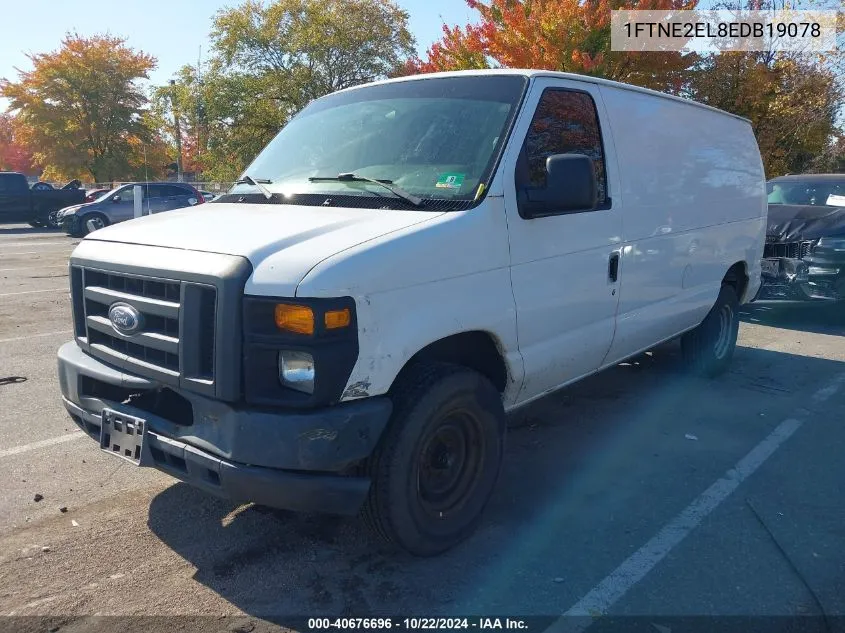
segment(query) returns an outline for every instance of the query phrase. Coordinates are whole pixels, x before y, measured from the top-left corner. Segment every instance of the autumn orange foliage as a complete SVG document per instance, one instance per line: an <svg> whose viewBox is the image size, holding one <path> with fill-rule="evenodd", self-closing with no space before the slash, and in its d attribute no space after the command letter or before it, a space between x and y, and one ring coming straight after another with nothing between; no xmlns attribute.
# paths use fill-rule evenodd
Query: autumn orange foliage
<svg viewBox="0 0 845 633"><path fill-rule="evenodd" d="M0 113L0 171L12 171L19 172L29 175L37 175L39 171L34 164L32 152L20 141L20 135L16 131L14 117L7 113Z"/></svg>
<svg viewBox="0 0 845 633"><path fill-rule="evenodd" d="M31 71L18 71L18 81L0 80L0 95L10 100L9 112L14 113L18 137L23 144L35 150L35 160L45 167L44 177L52 179L91 178L98 182L107 182L136 173L144 166L143 153L149 159L155 138L145 120L147 99L138 81L145 79L156 64L155 58L127 47L125 39L106 35L84 37L68 33L57 51L28 55L33 67Z"/></svg>
<svg viewBox="0 0 845 633"><path fill-rule="evenodd" d="M488 0L466 0L469 7L478 12L479 22L462 27L443 25L443 38L428 49L425 59L413 59L405 67L406 74L492 67L527 68L554 70L600 76L648 87L676 92L682 88L682 73L696 62L696 55L664 52L616 52L610 50L610 21L612 9L663 10L688 10L696 8L697 0Z"/></svg>

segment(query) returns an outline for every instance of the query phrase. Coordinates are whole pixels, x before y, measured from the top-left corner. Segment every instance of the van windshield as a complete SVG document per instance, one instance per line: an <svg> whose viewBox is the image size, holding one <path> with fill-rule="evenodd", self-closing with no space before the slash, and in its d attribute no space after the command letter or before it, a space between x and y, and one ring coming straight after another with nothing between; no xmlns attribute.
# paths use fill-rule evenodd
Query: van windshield
<svg viewBox="0 0 845 633"><path fill-rule="evenodd" d="M443 77L381 84L333 94L314 101L290 121L258 156L245 172L271 192L294 197L299 204L320 204L319 196L356 196L357 206L401 206L401 199L385 187L363 180L367 178L381 180L424 200L423 209L445 208L441 201L473 203L482 184L488 185L527 84L525 76L495 76ZM256 193L255 185L243 183L232 188L231 194ZM326 181L340 174L353 174L362 180Z"/></svg>

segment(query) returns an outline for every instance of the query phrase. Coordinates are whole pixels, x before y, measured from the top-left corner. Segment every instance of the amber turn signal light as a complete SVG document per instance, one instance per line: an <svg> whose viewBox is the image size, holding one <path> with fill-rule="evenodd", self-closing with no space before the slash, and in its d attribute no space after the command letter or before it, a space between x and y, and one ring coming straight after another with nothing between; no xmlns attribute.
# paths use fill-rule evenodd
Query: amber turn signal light
<svg viewBox="0 0 845 633"><path fill-rule="evenodd" d="M348 308L338 310L327 311L324 317L324 321L326 329L336 329L349 326L351 322L351 314Z"/></svg>
<svg viewBox="0 0 845 633"><path fill-rule="evenodd" d="M284 330L302 334L314 334L314 315L312 309L306 306L282 304L277 304L275 308L275 322L278 328Z"/></svg>

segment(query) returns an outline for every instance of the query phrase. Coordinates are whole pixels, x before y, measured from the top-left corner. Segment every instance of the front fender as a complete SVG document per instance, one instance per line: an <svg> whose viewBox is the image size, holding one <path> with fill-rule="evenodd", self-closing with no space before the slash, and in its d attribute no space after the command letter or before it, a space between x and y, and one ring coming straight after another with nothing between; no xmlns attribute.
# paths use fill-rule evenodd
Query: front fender
<svg viewBox="0 0 845 633"><path fill-rule="evenodd" d="M516 319L508 268L503 268L377 294L356 297L359 338L359 355L343 393L342 401L384 394L388 392L396 377L414 355L429 345L452 335L473 331L487 332L495 340L504 359L508 378L503 398L506 404L514 402L522 383L524 370L517 343Z"/></svg>

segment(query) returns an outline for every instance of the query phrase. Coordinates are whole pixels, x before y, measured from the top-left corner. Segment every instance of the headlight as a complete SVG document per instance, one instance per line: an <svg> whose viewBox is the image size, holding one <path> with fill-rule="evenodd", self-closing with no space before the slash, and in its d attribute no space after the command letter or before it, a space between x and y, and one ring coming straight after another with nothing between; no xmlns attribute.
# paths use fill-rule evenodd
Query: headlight
<svg viewBox="0 0 845 633"><path fill-rule="evenodd" d="M311 354L299 351L284 350L279 352L278 361L279 380L282 385L302 392L311 394L314 390L315 369L314 360Z"/></svg>
<svg viewBox="0 0 845 633"><path fill-rule="evenodd" d="M347 383L358 357L358 333L355 301L352 297L312 298L259 297L246 295L243 300L243 324L242 381L245 401L251 405L308 408L331 405L341 400Z"/></svg>
<svg viewBox="0 0 845 633"><path fill-rule="evenodd" d="M819 240L818 246L823 249L830 250L837 252L845 252L845 237L824 237Z"/></svg>

